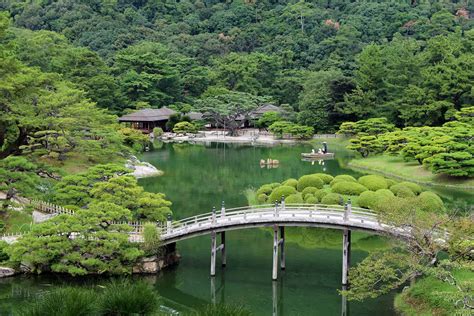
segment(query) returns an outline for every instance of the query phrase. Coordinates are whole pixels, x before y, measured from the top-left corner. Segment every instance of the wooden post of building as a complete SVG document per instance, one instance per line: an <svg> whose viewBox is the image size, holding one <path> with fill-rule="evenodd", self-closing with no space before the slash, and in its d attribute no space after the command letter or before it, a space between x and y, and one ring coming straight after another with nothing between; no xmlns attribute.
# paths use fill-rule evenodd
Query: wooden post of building
<svg viewBox="0 0 474 316"><path fill-rule="evenodd" d="M277 280L277 276L278 268L277 270L278 264L278 246L279 248L278 239L278 226L276 225L275 224L273 228L274 232L273 245L273 261L272 276L272 280Z"/></svg>
<svg viewBox="0 0 474 316"><path fill-rule="evenodd" d="M351 242L351 231L348 229L344 229L343 232L343 252L342 273L342 285L348 285L349 283L348 276L350 265Z"/></svg>
<svg viewBox="0 0 474 316"><path fill-rule="evenodd" d="M225 267L226 265L226 252L225 235L225 231L224 231L220 233L221 237L221 251L222 267Z"/></svg>
<svg viewBox="0 0 474 316"><path fill-rule="evenodd" d="M281 270L285 270L286 266L285 253L285 228L286 227L282 226L280 228L280 241L279 241L281 249L280 258L280 264Z"/></svg>
<svg viewBox="0 0 474 316"><path fill-rule="evenodd" d="M215 276L216 256L216 233L217 232L213 231L211 233L211 264L210 273L211 277Z"/></svg>

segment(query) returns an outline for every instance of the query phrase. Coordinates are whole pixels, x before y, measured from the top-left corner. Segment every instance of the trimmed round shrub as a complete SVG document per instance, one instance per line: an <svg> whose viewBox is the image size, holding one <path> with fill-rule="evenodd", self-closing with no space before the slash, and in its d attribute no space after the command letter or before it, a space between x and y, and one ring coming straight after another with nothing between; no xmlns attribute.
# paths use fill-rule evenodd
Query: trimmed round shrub
<svg viewBox="0 0 474 316"><path fill-rule="evenodd" d="M331 193L329 189L324 189L320 190L316 191L318 192L313 193L314 195L318 200L318 201L322 201L323 197L328 194Z"/></svg>
<svg viewBox="0 0 474 316"><path fill-rule="evenodd" d="M380 189L375 192L376 193L378 197L388 198L389 197L393 197L394 195L394 193L388 189Z"/></svg>
<svg viewBox="0 0 474 316"><path fill-rule="evenodd" d="M387 183L387 188L389 188L393 185L397 184L398 182L392 179L385 179Z"/></svg>
<svg viewBox="0 0 474 316"><path fill-rule="evenodd" d="M317 198L315 198L315 196L311 193L309 193L304 196L303 194L303 198L306 203L307 199L313 198L317 200Z"/></svg>
<svg viewBox="0 0 474 316"><path fill-rule="evenodd" d="M331 187L337 183L342 182L357 182L357 180L353 177L349 175L339 175L335 177L334 178L330 183L330 185Z"/></svg>
<svg viewBox="0 0 474 316"><path fill-rule="evenodd" d="M311 196L305 200L305 203L310 204L317 204L318 202L317 198L313 196Z"/></svg>
<svg viewBox="0 0 474 316"><path fill-rule="evenodd" d="M358 203L360 207L366 208L368 209L372 209L377 201L377 196L376 192L370 191L366 191L361 193L358 199Z"/></svg>
<svg viewBox="0 0 474 316"><path fill-rule="evenodd" d="M343 198L340 194L334 193L329 193L323 197L321 201L322 204L333 205L340 205L341 199L343 202Z"/></svg>
<svg viewBox="0 0 474 316"><path fill-rule="evenodd" d="M403 185L407 187L416 195L420 194L422 191L422 190L421 186L415 183L409 182L403 181L405 182L401 182L400 185Z"/></svg>
<svg viewBox="0 0 474 316"><path fill-rule="evenodd" d="M306 195L309 194L315 195L313 194L319 190L320 189L313 187L307 187L301 192L304 199L305 197L306 199Z"/></svg>
<svg viewBox="0 0 474 316"><path fill-rule="evenodd" d="M259 194L257 197L257 199L258 203L263 204L267 201L268 197L266 194L262 193L263 194Z"/></svg>
<svg viewBox="0 0 474 316"><path fill-rule="evenodd" d="M334 177L328 174L322 173L314 173L316 174L312 174L321 178L325 184L329 184L334 178Z"/></svg>
<svg viewBox="0 0 474 316"><path fill-rule="evenodd" d="M342 181L344 182L339 182L335 184L332 186L332 190L334 193L338 193L348 195L358 195L362 193L363 192L369 190L364 186L356 182L350 182Z"/></svg>
<svg viewBox="0 0 474 316"><path fill-rule="evenodd" d="M273 203L276 201L280 202L283 196L287 197L298 192L296 190L294 187L282 185L274 189L269 196L268 201L268 203Z"/></svg>
<svg viewBox="0 0 474 316"><path fill-rule="evenodd" d="M269 184L264 184L266 185L262 185L256 192L257 195L264 194L268 195L269 194L271 193L273 189Z"/></svg>
<svg viewBox="0 0 474 316"><path fill-rule="evenodd" d="M367 188L372 191L376 191L380 189L387 189L388 187L387 181L383 177L375 175L365 175L367 176L363 176L358 179L358 182L363 185Z"/></svg>
<svg viewBox="0 0 474 316"><path fill-rule="evenodd" d="M277 182L268 184L272 189L274 189L282 185L280 184L282 183L278 183Z"/></svg>
<svg viewBox="0 0 474 316"><path fill-rule="evenodd" d="M417 203L422 211L429 212L438 212L436 213L444 212L445 210L444 204L442 200L436 193L428 191L425 191L420 194L417 198Z"/></svg>
<svg viewBox="0 0 474 316"><path fill-rule="evenodd" d="M291 178L289 179L285 180L287 181L282 182L282 186L283 185L291 186L296 188L298 183L298 180Z"/></svg>
<svg viewBox="0 0 474 316"><path fill-rule="evenodd" d="M400 183L401 184L396 184L390 187L390 191L391 191L398 197L405 198L414 197L415 195L415 193L408 187Z"/></svg>
<svg viewBox="0 0 474 316"><path fill-rule="evenodd" d="M300 204L304 203L303 198L301 194L301 193L290 194L286 199L285 197L285 203L288 204Z"/></svg>
<svg viewBox="0 0 474 316"><path fill-rule="evenodd" d="M323 189L324 184L323 180L319 177L314 175L305 175L301 177L300 177L298 181L297 189L301 192L302 191L307 187L315 187L319 189Z"/></svg>

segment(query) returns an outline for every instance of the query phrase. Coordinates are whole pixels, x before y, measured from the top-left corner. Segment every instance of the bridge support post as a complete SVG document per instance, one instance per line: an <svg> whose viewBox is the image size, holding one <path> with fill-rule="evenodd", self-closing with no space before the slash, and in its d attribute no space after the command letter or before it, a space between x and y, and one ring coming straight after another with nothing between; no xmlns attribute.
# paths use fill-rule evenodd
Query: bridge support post
<svg viewBox="0 0 474 316"><path fill-rule="evenodd" d="M277 280L278 268L278 246L279 248L278 241L278 226L276 225L274 225L273 230L274 230L273 247L273 261L272 276L272 280Z"/></svg>
<svg viewBox="0 0 474 316"><path fill-rule="evenodd" d="M285 251L285 228L286 227L282 226L280 228L280 245L281 249L280 258L280 264L281 270L285 270L286 266Z"/></svg>
<svg viewBox="0 0 474 316"><path fill-rule="evenodd" d="M343 252L342 273L342 285L348 286L349 282L348 276L350 265L351 243L351 231L348 229L344 229L343 232Z"/></svg>
<svg viewBox="0 0 474 316"><path fill-rule="evenodd" d="M217 232L213 231L211 233L211 262L210 273L211 277L213 277L215 276L216 262L216 254L217 250L216 243L216 233Z"/></svg>
<svg viewBox="0 0 474 316"><path fill-rule="evenodd" d="M226 267L226 253L225 236L225 232L222 232L220 233L221 237L221 253L222 267Z"/></svg>

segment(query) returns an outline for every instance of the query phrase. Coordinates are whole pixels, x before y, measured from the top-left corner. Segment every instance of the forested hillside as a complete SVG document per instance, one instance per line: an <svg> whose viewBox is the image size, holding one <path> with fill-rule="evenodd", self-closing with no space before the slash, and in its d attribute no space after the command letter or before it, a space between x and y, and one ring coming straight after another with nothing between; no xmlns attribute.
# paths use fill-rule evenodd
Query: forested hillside
<svg viewBox="0 0 474 316"><path fill-rule="evenodd" d="M351 1L337 0L303 1L200 1L93 0L57 1L19 1L7 0L0 3L0 10L8 12L12 22L7 37L18 59L26 65L36 67L43 73L57 73L85 93L86 97L116 114L135 108L169 106L181 108L218 91L237 91L259 96L269 96L277 105L288 104L296 110L298 123L315 127L316 131L335 131L342 121L384 116L398 126L440 125L454 118L456 111L473 103L474 60L473 56L474 36L472 17L474 5L466 1Z"/></svg>

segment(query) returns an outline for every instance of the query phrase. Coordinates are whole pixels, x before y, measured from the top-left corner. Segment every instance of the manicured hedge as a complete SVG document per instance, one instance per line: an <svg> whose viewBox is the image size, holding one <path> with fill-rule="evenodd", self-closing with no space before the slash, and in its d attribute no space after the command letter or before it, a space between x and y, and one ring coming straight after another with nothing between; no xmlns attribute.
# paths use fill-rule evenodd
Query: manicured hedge
<svg viewBox="0 0 474 316"><path fill-rule="evenodd" d="M317 198L313 196L310 196L309 198L305 200L305 203L310 204L317 204L318 202Z"/></svg>
<svg viewBox="0 0 474 316"><path fill-rule="evenodd" d="M404 198L413 197L415 196L415 194L410 187L403 185L405 184L400 183L398 184L396 184L390 187L390 189L396 196Z"/></svg>
<svg viewBox="0 0 474 316"><path fill-rule="evenodd" d="M312 174L321 178L325 184L329 184L334 178L334 177L328 174L322 173L314 173L316 174Z"/></svg>
<svg viewBox="0 0 474 316"><path fill-rule="evenodd" d="M400 185L403 185L407 187L416 195L420 194L422 191L422 190L421 186L415 183L409 182L403 181L405 182L400 182Z"/></svg>
<svg viewBox="0 0 474 316"><path fill-rule="evenodd" d="M291 186L296 188L298 183L298 180L294 179L295 178L292 178L288 179L286 181L282 182L282 186L283 185Z"/></svg>
<svg viewBox="0 0 474 316"><path fill-rule="evenodd" d="M302 197L301 193L294 193L296 194L292 194L285 198L285 204L300 204L304 203L303 197Z"/></svg>
<svg viewBox="0 0 474 316"><path fill-rule="evenodd" d="M262 193L263 194L259 194L258 193L257 198L258 203L263 204L267 201L268 197L267 195Z"/></svg>
<svg viewBox="0 0 474 316"><path fill-rule="evenodd" d="M269 184L272 189L276 188L282 185L280 184L282 183L275 182L273 183L271 183Z"/></svg>
<svg viewBox="0 0 474 316"><path fill-rule="evenodd" d="M331 187L337 183L342 182L357 182L357 180L353 177L349 175L339 175L335 177L334 178L330 183L330 185Z"/></svg>
<svg viewBox="0 0 474 316"><path fill-rule="evenodd" d="M393 197L394 195L394 193L388 189L380 189L375 192L378 196L383 197Z"/></svg>
<svg viewBox="0 0 474 316"><path fill-rule="evenodd" d="M358 179L358 182L363 185L367 188L372 191L376 191L380 189L386 189L388 188L388 184L386 180L383 177L375 175L365 175L367 176L363 176Z"/></svg>
<svg viewBox="0 0 474 316"><path fill-rule="evenodd" d="M269 194L273 191L273 189L270 184L265 184L263 185L258 189L256 193L258 194L256 195L264 194L268 195Z"/></svg>
<svg viewBox="0 0 474 316"><path fill-rule="evenodd" d="M360 207L366 208L369 209L373 209L373 208L376 203L378 199L376 192L370 191L366 191L362 193L361 193L358 199L358 203Z"/></svg>
<svg viewBox="0 0 474 316"><path fill-rule="evenodd" d="M393 185L397 184L398 182L394 180L390 179L385 179L387 183L387 187L389 188Z"/></svg>
<svg viewBox="0 0 474 316"><path fill-rule="evenodd" d="M321 201L322 204L335 205L340 205L340 200L341 202L342 197L340 194L334 193L329 193L323 197Z"/></svg>
<svg viewBox="0 0 474 316"><path fill-rule="evenodd" d="M323 189L324 184L323 180L319 177L314 175L306 175L299 178L297 187L298 191L302 191L307 187L315 187L319 189Z"/></svg>
<svg viewBox="0 0 474 316"><path fill-rule="evenodd" d="M328 194L331 193L330 190L331 189L321 189L314 193L314 196L320 201L322 201L323 197Z"/></svg>
<svg viewBox="0 0 474 316"><path fill-rule="evenodd" d="M311 194L315 195L313 194L319 190L320 189L313 187L306 187L302 192L303 199L304 197L305 199L307 194Z"/></svg>
<svg viewBox="0 0 474 316"><path fill-rule="evenodd" d="M274 189L271 194L270 194L268 199L268 203L273 203L276 201L280 202L282 197L283 196L287 197L298 192L296 190L294 187L290 186L286 186L282 185Z"/></svg>
<svg viewBox="0 0 474 316"><path fill-rule="evenodd" d="M342 181L344 182L339 182L335 184L332 186L332 190L334 193L338 193L348 195L358 195L362 193L363 192L368 190L366 187L359 183L354 182L350 182Z"/></svg>
<svg viewBox="0 0 474 316"><path fill-rule="evenodd" d="M417 201L419 206L422 211L431 212L435 212L440 213L445 211L445 209L444 204L442 200L437 194L433 192L425 191L426 192L422 192L417 198Z"/></svg>

